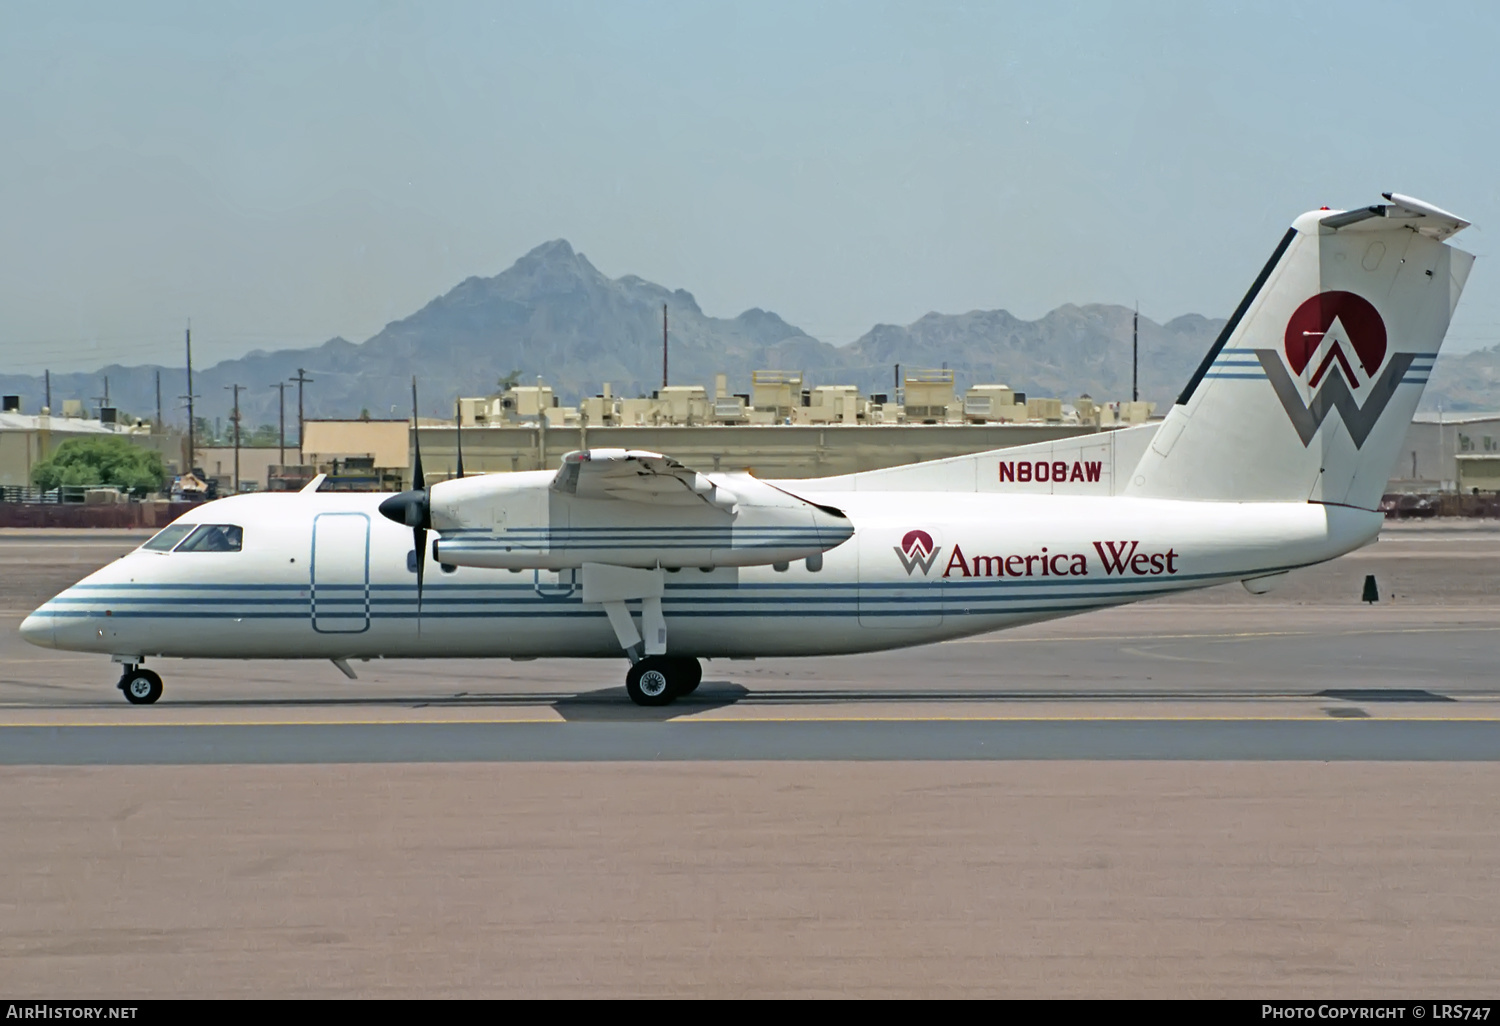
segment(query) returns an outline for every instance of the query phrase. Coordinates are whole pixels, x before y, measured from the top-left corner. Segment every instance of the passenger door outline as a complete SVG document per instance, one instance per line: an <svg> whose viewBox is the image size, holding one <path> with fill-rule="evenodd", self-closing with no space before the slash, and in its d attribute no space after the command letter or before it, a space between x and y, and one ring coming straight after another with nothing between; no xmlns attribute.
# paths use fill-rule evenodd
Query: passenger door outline
<svg viewBox="0 0 1500 1026"><path fill-rule="evenodd" d="M364 633L370 626L369 548L370 544L370 521L367 514L355 512L318 513L313 522L310 565L310 622L315 632L322 633ZM320 548L322 555L320 579Z"/></svg>

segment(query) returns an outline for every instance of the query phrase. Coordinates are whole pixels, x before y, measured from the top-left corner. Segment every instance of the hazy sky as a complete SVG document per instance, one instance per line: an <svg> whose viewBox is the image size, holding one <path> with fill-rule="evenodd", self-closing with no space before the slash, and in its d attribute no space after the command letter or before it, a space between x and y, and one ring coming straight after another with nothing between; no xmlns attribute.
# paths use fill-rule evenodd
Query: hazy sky
<svg viewBox="0 0 1500 1026"><path fill-rule="evenodd" d="M1167 4L642 2L584 3L19 3L0 4L0 366L9 371L88 369L106 363L177 362L188 316L202 363L258 348L311 345L337 334L359 342L470 275L495 275L539 242L565 236L610 277L630 273L693 292L707 313L726 316L761 305L827 341L849 342L877 322L907 323L927 312L1003 307L1032 318L1064 302L1138 302L1146 316L1228 315L1294 215L1310 207L1367 204L1389 189L1416 195L1476 222L1458 242L1486 259L1500 230L1500 6L1490 3ZM1500 343L1500 290L1491 260L1480 259L1449 339L1455 349Z"/></svg>

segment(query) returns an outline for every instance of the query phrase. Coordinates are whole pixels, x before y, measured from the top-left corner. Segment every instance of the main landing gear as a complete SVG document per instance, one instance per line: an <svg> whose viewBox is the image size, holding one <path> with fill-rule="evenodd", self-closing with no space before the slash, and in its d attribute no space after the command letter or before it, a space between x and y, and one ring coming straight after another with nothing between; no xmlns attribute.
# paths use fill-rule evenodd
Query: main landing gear
<svg viewBox="0 0 1500 1026"><path fill-rule="evenodd" d="M634 663L627 674L626 685L629 696L636 704L644 706L664 706L695 691L702 679L702 667L697 659L689 657L671 657L658 655L645 657Z"/></svg>
<svg viewBox="0 0 1500 1026"><path fill-rule="evenodd" d="M117 686L130 704L153 704L160 698L163 692L162 679L154 672L137 665L127 664Z"/></svg>
<svg viewBox="0 0 1500 1026"><path fill-rule="evenodd" d="M697 658L666 655L668 629L662 610L665 571L586 563L582 567L582 600L586 605L597 603L602 606L621 648L632 663L626 678L627 691L632 701L641 706L664 706L694 691L701 681L702 670ZM640 632L627 602L640 601Z"/></svg>

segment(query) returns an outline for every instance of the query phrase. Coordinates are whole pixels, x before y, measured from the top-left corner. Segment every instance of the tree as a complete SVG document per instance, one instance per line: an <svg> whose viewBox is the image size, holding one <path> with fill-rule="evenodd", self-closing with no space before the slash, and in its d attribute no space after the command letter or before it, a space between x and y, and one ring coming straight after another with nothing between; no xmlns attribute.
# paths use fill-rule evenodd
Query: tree
<svg viewBox="0 0 1500 1026"><path fill-rule="evenodd" d="M276 425L264 424L254 429L254 431L245 436L242 444L257 447L269 447L276 446L279 441L279 430Z"/></svg>
<svg viewBox="0 0 1500 1026"><path fill-rule="evenodd" d="M64 485L113 485L140 496L160 491L166 476L160 453L139 447L119 435L93 438L75 438L62 443L51 456L36 464L32 470L33 484L45 491Z"/></svg>
<svg viewBox="0 0 1500 1026"><path fill-rule="evenodd" d="M497 383L500 391L504 392L516 387L522 376L521 371L513 369L510 373L498 379Z"/></svg>

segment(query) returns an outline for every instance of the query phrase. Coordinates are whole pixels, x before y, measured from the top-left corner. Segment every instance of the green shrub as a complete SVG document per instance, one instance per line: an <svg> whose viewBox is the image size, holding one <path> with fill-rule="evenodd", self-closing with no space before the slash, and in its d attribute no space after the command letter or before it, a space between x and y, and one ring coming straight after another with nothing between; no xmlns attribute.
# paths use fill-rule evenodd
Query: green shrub
<svg viewBox="0 0 1500 1026"><path fill-rule="evenodd" d="M36 464L32 470L32 481L41 490L50 490L65 485L112 485L139 496L161 491L166 475L160 453L142 448L119 436L105 436L96 438L77 438L61 443L51 456Z"/></svg>

